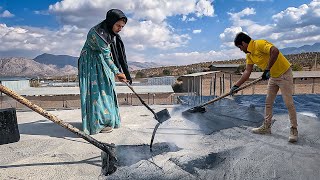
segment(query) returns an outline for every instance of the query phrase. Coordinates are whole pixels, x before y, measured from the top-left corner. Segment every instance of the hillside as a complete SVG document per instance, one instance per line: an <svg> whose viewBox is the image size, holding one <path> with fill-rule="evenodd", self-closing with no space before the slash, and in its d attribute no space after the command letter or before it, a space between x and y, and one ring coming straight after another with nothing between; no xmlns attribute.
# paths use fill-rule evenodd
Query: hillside
<svg viewBox="0 0 320 180"><path fill-rule="evenodd" d="M161 67L161 65L156 63L150 62L133 62L129 61L128 64L129 70L132 71L144 69L154 68L157 67Z"/></svg>
<svg viewBox="0 0 320 180"><path fill-rule="evenodd" d="M55 65L59 68L62 68L66 66L67 65L74 66L72 67L77 67L77 62L78 58L76 57L65 55L54 55L45 53L43 54L42 54L33 59L35 61L43 64L50 65Z"/></svg>
<svg viewBox="0 0 320 180"><path fill-rule="evenodd" d="M44 53L45 54L42 54L33 59L35 61L43 64L50 65L55 65L59 68L63 68L67 65L74 66L72 67L77 67L78 65L78 57L75 57L67 55L56 55ZM138 70L142 69L146 69L156 67L160 67L161 65L151 62L135 62L129 61L128 64L130 71Z"/></svg>
<svg viewBox="0 0 320 180"><path fill-rule="evenodd" d="M175 76L179 76L196 72L201 72L208 67L213 64L245 64L245 60L244 58L242 59L238 59L223 61L212 61L193 64L181 66L171 66L155 68L145 69L134 71L131 72L134 74L141 73L147 77L154 77L163 76L163 72L164 70L171 73L170 74L170 75ZM317 59L318 68L320 65L320 52L308 52L310 53L293 54L284 56L294 65L300 66L304 68L303 69L307 70L311 70L313 69L315 64L315 60Z"/></svg>
<svg viewBox="0 0 320 180"><path fill-rule="evenodd" d="M52 63L47 64L43 64L30 59L22 58L2 58L0 61L0 76L41 76L39 77L48 76L52 76L77 75L77 68L71 65L66 65L62 67L58 67L58 65L52 65ZM158 67L161 65L149 63L130 62L129 65L132 74L142 73L146 77L151 77L164 76L163 71L167 72L166 75L178 76L192 73L197 72L201 72L208 67L213 64L245 64L245 59L233 59L235 60L221 61L212 61L193 64L181 66L172 66ZM320 52L314 52L310 53L303 53L299 54L285 55L292 64L303 67L304 70L313 70L315 63L315 59L318 58L317 63L320 64ZM142 67L143 65L144 69L136 70Z"/></svg>
<svg viewBox="0 0 320 180"><path fill-rule="evenodd" d="M73 67L74 66L67 65L62 68L60 68L54 65L48 65L39 63L33 60L28 59L24 58L4 58L0 59L0 76L24 76L28 77L39 76L48 76L67 75L76 74L77 72L77 68Z"/></svg>
<svg viewBox="0 0 320 180"><path fill-rule="evenodd" d="M299 47L291 47L280 49L280 50L284 55L293 54L297 54L309 52L319 52L320 50L320 43L316 43L312 45L306 45Z"/></svg>

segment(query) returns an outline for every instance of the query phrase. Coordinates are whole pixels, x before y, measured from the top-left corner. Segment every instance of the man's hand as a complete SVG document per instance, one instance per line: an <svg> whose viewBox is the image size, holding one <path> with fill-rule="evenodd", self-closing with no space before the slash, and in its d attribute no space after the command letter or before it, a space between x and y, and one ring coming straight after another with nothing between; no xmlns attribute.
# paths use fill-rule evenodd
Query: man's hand
<svg viewBox="0 0 320 180"><path fill-rule="evenodd" d="M233 95L238 92L236 90L240 87L236 85L235 85L231 87L233 88L230 89L230 95Z"/></svg>
<svg viewBox="0 0 320 180"><path fill-rule="evenodd" d="M125 74L121 73L117 74L116 75L116 76L120 82L127 82L128 80L126 78Z"/></svg>
<svg viewBox="0 0 320 180"><path fill-rule="evenodd" d="M268 80L270 77L270 70L266 70L268 69L264 70L263 74L262 75L262 80Z"/></svg>

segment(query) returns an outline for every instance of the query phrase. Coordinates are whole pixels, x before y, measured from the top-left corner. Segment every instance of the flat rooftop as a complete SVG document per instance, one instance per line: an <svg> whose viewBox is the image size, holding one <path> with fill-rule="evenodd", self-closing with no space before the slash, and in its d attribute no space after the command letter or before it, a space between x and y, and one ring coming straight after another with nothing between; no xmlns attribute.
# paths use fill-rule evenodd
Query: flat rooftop
<svg viewBox="0 0 320 180"><path fill-rule="evenodd" d="M290 125L287 112L280 95L277 97L274 112L272 134L268 135L251 134L251 128L259 126L263 122L264 100L265 96L261 95L248 96L244 95L236 95L232 98L226 98L207 106L207 112L198 114L182 113L192 107L184 105L150 106L157 112L167 107L172 117L160 125L155 137L152 152L149 151L150 140L154 128L157 123L152 114L143 106L120 106L120 112L122 119L121 127L108 134L98 134L91 136L102 142L115 143L118 162L118 170L106 179L186 179L190 180L207 179L244 179L248 180L265 179L288 179L292 180L311 179L319 179L320 155L320 111L319 107L320 95L300 95L294 96L298 115L299 133L299 141L294 144L288 142ZM8 144L0 145L0 179L55 179L97 180L101 170L101 150L90 144L67 130L32 111L17 112L17 116L20 134L20 141ZM81 114L80 109L72 110L49 111L53 114L76 127L81 128Z"/></svg>

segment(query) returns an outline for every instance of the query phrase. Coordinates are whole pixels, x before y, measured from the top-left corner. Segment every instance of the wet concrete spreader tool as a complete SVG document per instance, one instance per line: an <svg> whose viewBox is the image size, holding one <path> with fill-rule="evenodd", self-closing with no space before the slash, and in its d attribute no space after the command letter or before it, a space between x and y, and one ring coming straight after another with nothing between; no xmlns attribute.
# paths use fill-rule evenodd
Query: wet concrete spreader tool
<svg viewBox="0 0 320 180"><path fill-rule="evenodd" d="M109 175L115 172L117 168L115 164L117 161L115 149L115 144L111 143L104 143L97 140L81 131L75 127L68 123L64 122L56 116L46 111L40 107L34 104L25 98L8 88L0 84L0 91L16 100L27 107L48 119L59 125L72 132L78 136L82 138L91 144L97 147L102 150L101 156L102 160L102 168L101 172L105 175Z"/></svg>
<svg viewBox="0 0 320 180"><path fill-rule="evenodd" d="M167 120L171 118L171 117L167 109L164 109L156 113L155 114L154 110L149 107L143 100L135 91L132 86L125 82L125 83L132 91L138 98L143 105L154 114L154 117L158 122L153 131L153 132L150 144L150 151L152 151L152 146L155 135L157 130L161 123L162 123Z"/></svg>
<svg viewBox="0 0 320 180"><path fill-rule="evenodd" d="M207 102L197 106L191 108L185 111L186 112L192 113L196 113L200 112L202 113L206 112L205 106L206 106L219 100L230 95L231 95L230 91L229 93L226 93L218 97ZM259 78L236 89L234 92L237 92L246 88L261 81L262 79L261 77Z"/></svg>

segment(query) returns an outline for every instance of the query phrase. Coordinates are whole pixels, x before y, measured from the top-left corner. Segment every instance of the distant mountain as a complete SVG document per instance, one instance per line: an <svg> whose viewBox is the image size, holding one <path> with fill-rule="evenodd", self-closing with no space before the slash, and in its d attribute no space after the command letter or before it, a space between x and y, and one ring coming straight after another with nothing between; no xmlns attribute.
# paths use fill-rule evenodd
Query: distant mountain
<svg viewBox="0 0 320 180"><path fill-rule="evenodd" d="M33 60L31 59L14 57L10 58L0 58L0 76L26 76L30 77L39 76L53 76L70 75L74 75L78 74L77 63L78 58L66 55L61 55L43 54L38 56ZM160 65L153 63L129 62L128 64L130 71L150 68L159 67Z"/></svg>
<svg viewBox="0 0 320 180"><path fill-rule="evenodd" d="M63 68L64 66L69 65L75 67L79 66L77 65L78 57L69 56L67 55L54 55L45 53L41 55L40 55L33 59L37 62L48 65L55 65L59 68ZM149 68L160 67L161 65L155 63L143 62L145 63L137 62L133 62L129 61L128 64L129 68L131 71L136 70L145 69Z"/></svg>
<svg viewBox="0 0 320 180"><path fill-rule="evenodd" d="M54 55L45 53L40 55L33 59L37 62L48 65L56 65L58 68L62 68L68 65L72 66L75 67L79 66L77 64L78 57L76 57L65 55Z"/></svg>
<svg viewBox="0 0 320 180"><path fill-rule="evenodd" d="M155 68L145 69L134 71L131 73L136 74L139 72L145 76L146 77L158 77L163 76L164 69L165 70L170 73L171 76L180 76L192 73L201 72L207 71L208 67L215 64L225 64L223 65L230 64L240 64L244 65L246 62L245 58L240 58L242 59L225 60L221 61L211 61L192 64L180 66L167 66ZM297 67L302 67L304 71L305 70L319 71L320 69L319 64L320 56L320 52L309 52L307 53L294 54L286 55L285 56L289 61L289 62ZM315 60L319 61L316 65Z"/></svg>
<svg viewBox="0 0 320 180"><path fill-rule="evenodd" d="M62 68L60 68L55 65L50 65L42 64L30 59L22 58L0 58L0 76L24 76L28 77L41 76L53 76L72 75L77 74L77 68L73 67L74 66L67 65Z"/></svg>
<svg viewBox="0 0 320 180"><path fill-rule="evenodd" d="M129 60L128 64L130 71L145 69L153 68L157 67L161 67L163 65L156 64L158 63L148 62L130 62Z"/></svg>
<svg viewBox="0 0 320 180"><path fill-rule="evenodd" d="M291 47L280 49L281 52L286 55L293 54L298 54L308 52L320 52L320 43L316 43L312 45L306 45L299 47Z"/></svg>

